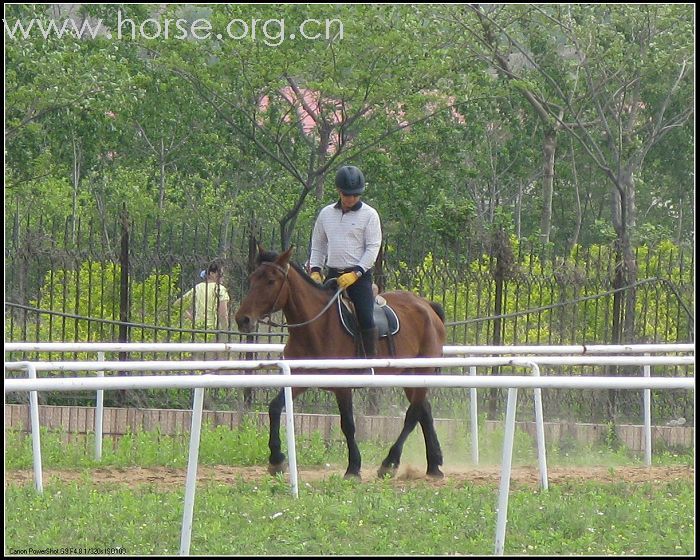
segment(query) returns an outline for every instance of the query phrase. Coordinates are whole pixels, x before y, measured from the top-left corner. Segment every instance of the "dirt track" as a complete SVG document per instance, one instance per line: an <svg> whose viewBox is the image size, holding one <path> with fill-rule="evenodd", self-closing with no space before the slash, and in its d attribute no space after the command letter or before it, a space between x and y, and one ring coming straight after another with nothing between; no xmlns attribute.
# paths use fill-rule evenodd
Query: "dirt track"
<svg viewBox="0 0 700 560"><path fill-rule="evenodd" d="M694 468L687 466L667 467L556 467L547 469L550 484L590 481L640 483L644 482L665 483L674 480L694 480ZM160 467L148 468L133 467L129 468L96 468L89 471L90 476L96 484L123 484L134 487L142 484L155 485L165 488L182 487L185 481L185 469ZM470 484L487 484L498 485L500 481L500 471L498 466L473 468L465 467L456 468L444 467L445 480L427 479L423 470L409 465L402 466L395 481L397 485L412 483L429 484L436 487L452 484L459 486ZM198 481L230 484L242 480L248 482L264 480L268 475L265 467L200 466L198 470ZM299 483L319 481L334 475L342 475L344 471L339 465L328 468L299 469ZM534 467L513 467L511 486L523 485L538 486L538 469ZM43 474L44 483L49 483L53 477L63 481L84 480L84 470L45 470ZM31 484L33 480L32 470L5 471L5 484ZM375 471L367 467L363 472L363 481L375 480Z"/></svg>

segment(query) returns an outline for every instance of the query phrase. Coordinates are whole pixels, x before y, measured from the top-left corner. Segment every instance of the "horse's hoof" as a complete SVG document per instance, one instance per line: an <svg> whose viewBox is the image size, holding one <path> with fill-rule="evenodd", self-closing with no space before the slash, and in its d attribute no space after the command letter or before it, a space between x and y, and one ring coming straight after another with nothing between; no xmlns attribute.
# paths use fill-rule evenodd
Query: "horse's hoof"
<svg viewBox="0 0 700 560"><path fill-rule="evenodd" d="M361 475L358 473L346 472L343 479L348 480L361 481Z"/></svg>
<svg viewBox="0 0 700 560"><path fill-rule="evenodd" d="M436 480L443 479L445 475L444 474L440 469L436 467L435 469L431 470L429 470L426 474L428 477Z"/></svg>
<svg viewBox="0 0 700 560"><path fill-rule="evenodd" d="M271 462L268 466L268 473L273 476L286 472L287 468L287 466L285 462L278 464L271 464Z"/></svg>
<svg viewBox="0 0 700 560"><path fill-rule="evenodd" d="M397 475L398 467L386 467L382 465L378 470L377 474L380 479L387 478L393 478Z"/></svg>

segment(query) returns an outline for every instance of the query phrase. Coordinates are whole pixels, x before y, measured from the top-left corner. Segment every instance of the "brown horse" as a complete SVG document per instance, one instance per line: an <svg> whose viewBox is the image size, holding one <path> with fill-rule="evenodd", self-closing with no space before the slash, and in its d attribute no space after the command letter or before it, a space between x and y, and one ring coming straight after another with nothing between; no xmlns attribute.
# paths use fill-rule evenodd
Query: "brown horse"
<svg viewBox="0 0 700 560"><path fill-rule="evenodd" d="M335 289L322 286L313 281L298 264L290 263L291 248L279 255L265 251L259 246L258 265L249 278L250 287L234 318L242 332L254 331L259 320L281 309L286 319L289 335L284 351L285 359L320 358L356 358L354 339L342 327L336 304L323 311L335 294ZM427 357L441 357L445 338L444 315L440 306L408 291L395 291L382 294L399 318L400 330L393 338L396 358ZM443 459L434 424L426 388L404 388L409 404L402 431L378 471L379 476L394 475L398 469L405 440L417 424L421 424L426 446L427 476L443 478L440 468ZM328 389L334 392L339 409L342 429L348 448L348 465L345 478L360 477L361 457L355 438L351 388ZM284 405L284 393L282 389L269 406L270 429L269 444L270 452L269 469L272 474L282 471L285 455L281 452L280 431L280 418ZM376 357L390 357L386 339L380 339ZM415 368L405 371L424 374L435 372L435 368ZM292 391L293 398L304 392L306 388L294 387ZM376 373L402 373L387 369L377 369Z"/></svg>

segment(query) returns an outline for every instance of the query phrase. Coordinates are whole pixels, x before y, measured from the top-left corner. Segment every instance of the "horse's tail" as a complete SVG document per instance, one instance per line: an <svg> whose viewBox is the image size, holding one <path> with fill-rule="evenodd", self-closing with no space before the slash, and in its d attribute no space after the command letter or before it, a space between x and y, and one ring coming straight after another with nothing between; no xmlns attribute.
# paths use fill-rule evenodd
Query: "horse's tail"
<svg viewBox="0 0 700 560"><path fill-rule="evenodd" d="M444 310L441 304L431 301L429 301L429 303L432 308L444 324L446 318Z"/></svg>

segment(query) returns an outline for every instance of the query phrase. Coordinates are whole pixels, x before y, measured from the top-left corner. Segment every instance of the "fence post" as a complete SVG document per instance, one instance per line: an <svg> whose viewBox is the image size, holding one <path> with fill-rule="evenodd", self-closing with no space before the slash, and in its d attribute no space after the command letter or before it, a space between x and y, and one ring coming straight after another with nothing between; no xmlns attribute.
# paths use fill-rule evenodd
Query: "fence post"
<svg viewBox="0 0 700 560"><path fill-rule="evenodd" d="M477 388L470 388L470 405L471 427L471 451L473 464L478 465L479 461L478 423L478 411ZM476 367L472 366L469 369L469 375L476 376Z"/></svg>
<svg viewBox="0 0 700 560"><path fill-rule="evenodd" d="M509 388L508 393L502 458L497 515L495 546L494 556L503 556L504 552L508 504L515 427L515 423L517 404L517 388Z"/></svg>
<svg viewBox="0 0 700 560"><path fill-rule="evenodd" d="M298 481L297 460L294 423L293 395L291 386L284 386L286 426L289 469L291 492L294 498L298 498ZM287 363L281 362L278 364L284 375L291 376L291 370Z"/></svg>
<svg viewBox="0 0 700 560"><path fill-rule="evenodd" d="M645 389L643 393L644 419L644 449L645 465L650 467L652 463L652 449L651 426L651 389ZM650 377L651 371L651 365L643 365L643 374L646 378ZM645 356L649 356L648 352Z"/></svg>
<svg viewBox="0 0 700 560"><path fill-rule="evenodd" d="M30 394L30 412L31 418L32 440L34 468L35 487L40 494L43 493L43 485L42 464L40 438L40 428L38 406L38 392L33 390ZM27 363L28 378L32 379L36 379L36 371L34 365Z"/></svg>
<svg viewBox="0 0 700 560"><path fill-rule="evenodd" d="M203 387L194 388L193 404L191 422L189 451L183 511L183 519L181 532L180 555L189 555L190 551L191 537L198 465L198 458L201 435L201 430L203 407L204 391Z"/></svg>
<svg viewBox="0 0 700 560"><path fill-rule="evenodd" d="M104 408L104 390L101 389L97 391L96 398L95 423L94 427L95 435L95 461L101 461L102 457L103 428ZM98 354L98 361L105 361L105 352L100 351ZM101 377L104 376L104 371L98 371L97 375Z"/></svg>

